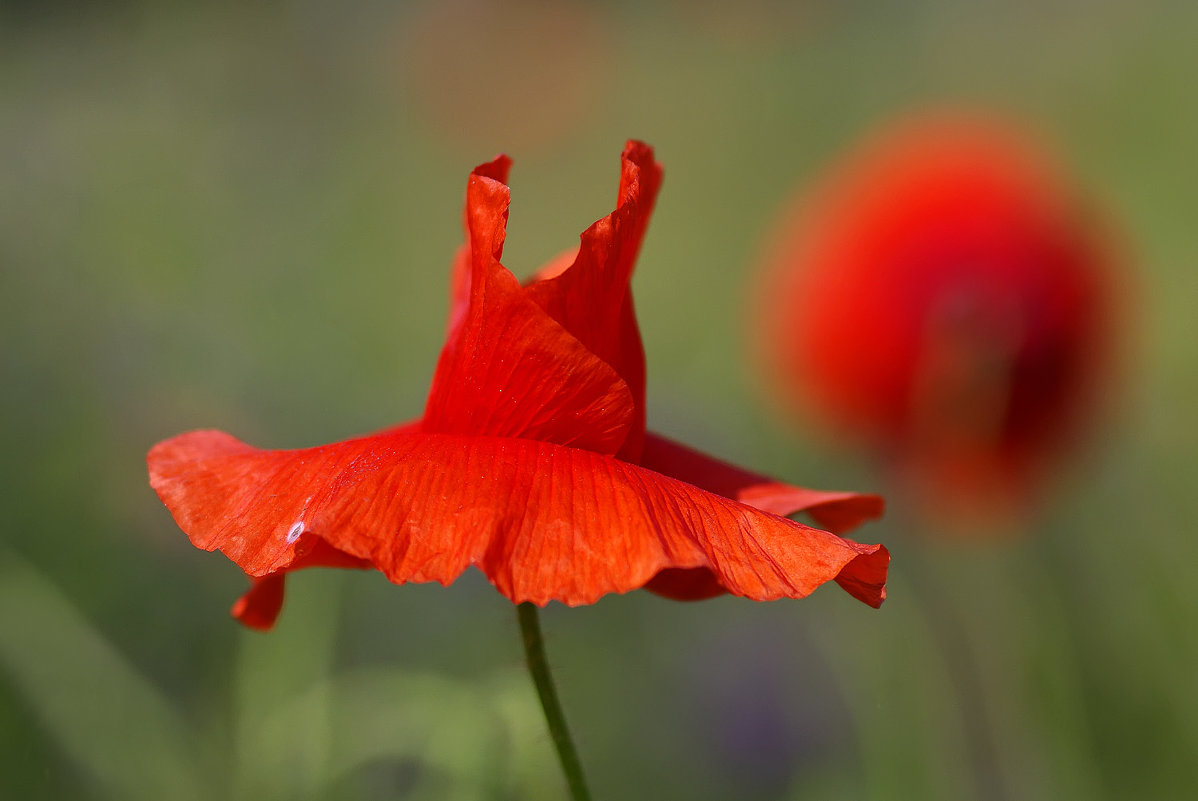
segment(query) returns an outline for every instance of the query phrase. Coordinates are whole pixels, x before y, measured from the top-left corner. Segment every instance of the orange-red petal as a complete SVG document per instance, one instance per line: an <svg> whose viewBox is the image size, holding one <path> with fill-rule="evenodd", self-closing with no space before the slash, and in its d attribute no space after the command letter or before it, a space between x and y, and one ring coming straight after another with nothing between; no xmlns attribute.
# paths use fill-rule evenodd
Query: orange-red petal
<svg viewBox="0 0 1198 801"><path fill-rule="evenodd" d="M250 589L236 601L231 610L232 616L248 627L263 631L271 630L281 610L284 601L286 574L297 570L310 567L327 567L367 569L373 566L367 561L350 555L338 550L322 540L315 540L312 548L288 568L253 579Z"/></svg>
<svg viewBox="0 0 1198 801"><path fill-rule="evenodd" d="M456 322L457 310L451 312L451 333L440 358L426 408L424 427L431 432L532 438L604 453L617 453L627 437L637 410L627 384L615 370L526 296L514 277L500 264L509 198L508 188L494 176L505 173L505 160L480 166L470 177L467 192L467 219L470 252L469 299L465 312ZM455 268L454 295L464 294L463 279Z"/></svg>
<svg viewBox="0 0 1198 801"><path fill-rule="evenodd" d="M234 603L231 609L231 615L245 626L260 631L268 631L273 627L281 611L284 599L286 575L283 571L254 579L249 590Z"/></svg>
<svg viewBox="0 0 1198 801"><path fill-rule="evenodd" d="M457 326L464 317L469 307L471 291L471 277L473 265L471 242L471 217L474 210L468 196L463 215L463 226L466 233L466 241L456 252L451 266L450 283L450 305L447 328L447 341L452 340ZM472 176L482 176L505 185L512 161L507 156L501 155L491 161L477 166L472 172Z"/></svg>
<svg viewBox="0 0 1198 801"><path fill-rule="evenodd" d="M885 503L879 495L815 490L785 484L716 459L662 436L648 432L641 466L776 515L786 516L802 512L808 514L819 526L837 534L843 534L870 520L881 517Z"/></svg>
<svg viewBox="0 0 1198 801"><path fill-rule="evenodd" d="M579 248L572 263L565 270L556 262L525 289L528 296L594 353L614 368L630 387L638 415L619 457L632 461L639 460L645 423L645 367L643 347L635 316L629 283L662 180L662 167L655 161L652 148L640 142L628 141L621 158L621 177L616 210L592 225L581 235Z"/></svg>
<svg viewBox="0 0 1198 801"><path fill-rule="evenodd" d="M828 492L788 485L718 460L649 431L646 437L642 466L770 513L784 516L804 512L829 531L840 535L867 521L881 516L884 504L881 496L846 492ZM646 587L652 591L675 600L701 600L728 592L708 568L671 569L660 572ZM855 597L876 606L884 599L885 563L878 557L868 563L854 563L836 579Z"/></svg>
<svg viewBox="0 0 1198 801"><path fill-rule="evenodd" d="M859 544L762 511L602 454L525 439L397 432L297 451L262 451L220 432L201 430L160 443L150 454L151 483L197 547L222 550L251 575L265 575L294 566L318 538L347 554L368 560L394 581L453 581L468 565L477 565L504 595L516 602L587 604L606 594L640 588L664 569L707 567L726 591L757 600L804 596L834 578L856 597L875 606L882 602L888 553L880 546Z"/></svg>

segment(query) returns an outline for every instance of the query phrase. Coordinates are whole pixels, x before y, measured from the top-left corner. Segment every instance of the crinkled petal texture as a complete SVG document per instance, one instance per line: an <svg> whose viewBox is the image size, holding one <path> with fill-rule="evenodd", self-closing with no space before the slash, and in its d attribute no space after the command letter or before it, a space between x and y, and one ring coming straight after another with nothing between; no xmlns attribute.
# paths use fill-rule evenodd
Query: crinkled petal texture
<svg viewBox="0 0 1198 801"><path fill-rule="evenodd" d="M559 271L552 263L527 288L527 295L590 350L609 365L626 381L636 407L627 439L618 455L628 461L639 461L645 432L646 372L644 354L629 284L664 172L648 146L638 142L629 142L623 154L617 210L590 226L580 237L580 246L568 268Z"/></svg>
<svg viewBox="0 0 1198 801"><path fill-rule="evenodd" d="M468 297L466 312L451 311L451 333L440 358L423 419L426 432L530 438L605 453L616 453L627 438L636 409L625 379L526 296L515 277L500 264L510 191L501 181L506 172L506 160L501 159L474 170L467 188L467 225L470 249L469 288L454 291Z"/></svg>
<svg viewBox="0 0 1198 801"><path fill-rule="evenodd" d="M838 579L854 596L874 606L882 603L887 553L881 546L861 545L602 454L528 439L400 432L296 451L259 451L222 432L199 431L164 442L151 451L152 485L197 547L222 550L250 575L268 575L295 565L319 538L344 554L368 560L395 582L454 581L468 565L477 565L504 595L516 602L587 604L608 593L638 589L667 568L707 568L727 592L757 600L805 596L829 580Z"/></svg>
<svg viewBox="0 0 1198 801"><path fill-rule="evenodd" d="M867 521L881 516L885 504L878 495L813 490L785 484L712 458L680 444L650 432L647 436L642 462L643 466L764 511L781 516L806 513L819 525L837 534L842 534ZM665 569L646 586L654 592L676 600L701 600L728 592L716 574L707 568ZM835 578L850 594L876 606L885 596L886 569L889 563L884 548L881 555Z"/></svg>
<svg viewBox="0 0 1198 801"><path fill-rule="evenodd" d="M505 183L510 161L503 157L475 168L468 184L466 206L467 245L458 255L452 272L449 332L424 417L428 430L524 436L611 454L616 445L620 459L638 461L645 436L645 359L629 284L662 179L662 170L648 145L629 141L621 157L621 177L616 210L583 232L578 248L560 256L538 272L528 286L517 290L514 277L500 264L510 193ZM536 388L537 397L514 397L513 387ZM539 410L534 420L520 418L532 409Z"/></svg>

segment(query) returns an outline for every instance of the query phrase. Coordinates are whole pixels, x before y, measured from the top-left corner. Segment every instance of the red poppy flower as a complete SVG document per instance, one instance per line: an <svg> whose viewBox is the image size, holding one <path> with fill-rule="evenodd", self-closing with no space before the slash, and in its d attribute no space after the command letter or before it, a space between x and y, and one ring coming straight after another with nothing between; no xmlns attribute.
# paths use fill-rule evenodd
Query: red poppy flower
<svg viewBox="0 0 1198 801"><path fill-rule="evenodd" d="M804 596L829 579L873 607L884 600L888 552L879 545L862 545L779 516L802 510L836 532L881 514L877 496L819 492L783 485L712 459L645 431L645 366L628 283L662 175L650 148L632 141L623 154L618 208L583 232L576 255L543 271L524 287L500 263L509 199L505 156L476 168L468 181L466 207L467 242L455 263L449 329L422 419L371 436L304 450L258 450L218 431L196 431L157 444L148 455L151 484L196 546L225 553L256 581L233 610L246 625L267 629L280 611L285 573L312 566L374 567L395 583L437 581L447 585L473 564L512 602L588 604L605 594L644 587L681 600L727 592L758 600Z"/></svg>
<svg viewBox="0 0 1198 801"><path fill-rule="evenodd" d="M981 120L935 119L912 122L877 137L782 218L784 228L763 291L764 347L785 392L841 436L857 436L884 454L941 517L950 505L965 523L981 512L1016 511L1044 470L1077 430L1106 360L1110 302L1109 249L1055 171L1020 134Z"/></svg>

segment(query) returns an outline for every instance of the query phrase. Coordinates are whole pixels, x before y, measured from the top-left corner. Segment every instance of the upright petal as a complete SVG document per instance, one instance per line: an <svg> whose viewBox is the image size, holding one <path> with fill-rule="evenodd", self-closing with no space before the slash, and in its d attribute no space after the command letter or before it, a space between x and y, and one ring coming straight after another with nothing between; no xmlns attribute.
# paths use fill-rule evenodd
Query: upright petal
<svg viewBox="0 0 1198 801"><path fill-rule="evenodd" d="M463 227L466 233L466 241L455 254L451 268L450 281L450 306L447 324L447 341L453 341L455 329L464 317L469 306L471 287L472 260L470 231L471 227L472 205L468 202L464 208ZM506 185L511 162L507 156L501 155L490 162L479 165L472 171L472 176L482 176Z"/></svg>
<svg viewBox="0 0 1198 801"><path fill-rule="evenodd" d="M883 601L887 554L882 547L861 545L736 502L608 456L534 440L399 432L298 451L257 451L219 431L189 433L158 445L150 455L151 483L196 546L223 551L251 575L265 575L293 565L319 538L343 553L369 560L393 581L452 581L470 564L478 565L502 593L515 602L587 604L607 593L638 589L664 569L706 567L726 591L757 600L806 596L821 584L837 578L855 596L875 606Z"/></svg>
<svg viewBox="0 0 1198 801"><path fill-rule="evenodd" d="M555 263L553 274L527 286L528 295L594 353L613 367L630 387L638 415L620 456L631 461L639 460L645 422L645 369L643 348L633 306L629 283L662 179L662 169L654 159L653 150L642 142L629 141L621 157L622 170L616 210L595 223L581 235L579 248L572 264L562 271Z"/></svg>
<svg viewBox="0 0 1198 801"><path fill-rule="evenodd" d="M457 321L451 312L451 331L439 362L424 415L425 429L434 432L532 438L604 453L616 453L627 438L636 410L628 385L615 370L526 296L514 277L500 264L509 200L509 189L494 176L505 173L504 160L481 166L471 176L467 191L467 220L470 254L467 308ZM462 271L457 268L454 294L464 294Z"/></svg>
<svg viewBox="0 0 1198 801"><path fill-rule="evenodd" d="M458 329L465 318L469 305L471 281L472 262L470 246L467 242L461 246L455 254L451 267L450 286L450 303L446 329L446 341L451 342L456 338Z"/></svg>

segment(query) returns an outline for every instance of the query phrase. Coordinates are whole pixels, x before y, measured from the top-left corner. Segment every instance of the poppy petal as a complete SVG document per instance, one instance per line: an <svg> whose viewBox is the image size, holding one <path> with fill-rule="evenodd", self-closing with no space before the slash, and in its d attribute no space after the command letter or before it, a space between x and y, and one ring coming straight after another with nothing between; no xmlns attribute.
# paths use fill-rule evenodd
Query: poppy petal
<svg viewBox="0 0 1198 801"><path fill-rule="evenodd" d="M523 282L526 287L536 283L550 280L560 275L572 266L578 258L579 247L572 247L551 258L548 262L543 265L530 277Z"/></svg>
<svg viewBox="0 0 1198 801"><path fill-rule="evenodd" d="M283 606L286 575L299 569L311 567L326 567L368 569L373 566L367 561L350 555L336 549L322 540L316 540L313 548L288 568L262 577L254 578L251 587L231 608L232 616L248 627L261 631L269 631L273 626Z"/></svg>
<svg viewBox="0 0 1198 801"><path fill-rule="evenodd" d="M814 490L785 484L721 461L649 431L646 438L644 452L640 463L644 467L773 514L787 516L802 512L811 516L820 527L837 534L843 534L870 520L882 517L884 500L879 495Z"/></svg>
<svg viewBox="0 0 1198 801"><path fill-rule="evenodd" d="M451 268L450 287L450 304L446 330L447 334L447 342L456 339L457 330L464 318L469 307L471 276L471 252L468 244L463 244L455 254Z"/></svg>
<svg viewBox="0 0 1198 801"><path fill-rule="evenodd" d="M322 540L316 540L311 550L285 569L252 579L251 588L232 605L231 615L245 626L261 631L269 631L274 625L283 605L286 574L308 567L324 567L370 569L372 565L367 561L350 555L338 550ZM422 421L416 420L390 427L379 434L414 433L421 429ZM151 462L151 475L153 475L155 462Z"/></svg>
<svg viewBox="0 0 1198 801"><path fill-rule="evenodd" d="M705 600L727 594L728 590L724 588L711 570L707 568L668 568L661 571L645 585L646 590L674 601L696 601Z"/></svg>
<svg viewBox="0 0 1198 801"><path fill-rule="evenodd" d="M452 581L470 564L478 565L502 594L517 602L588 604L607 593L637 590L665 568L709 568L727 592L758 600L805 596L824 583L837 578L852 595L876 607L882 602L888 554L882 546L857 544L601 454L525 439L399 432L297 451L258 451L221 432L200 430L159 444L150 454L151 483L195 545L221 550L251 575L265 575L293 565L320 538L346 554L369 560L395 582Z"/></svg>
<svg viewBox="0 0 1198 801"><path fill-rule="evenodd" d="M847 492L828 492L787 485L718 460L649 431L646 438L642 466L770 513L783 516L804 512L829 531L840 535L867 521L881 516L884 504L880 496ZM708 568L674 569L662 570L645 588L674 600L702 600L728 592ZM875 596L876 586L885 583L885 569L876 574L861 563L836 579L851 594L869 604Z"/></svg>
<svg viewBox="0 0 1198 801"><path fill-rule="evenodd" d="M655 161L652 148L640 142L629 141L621 157L622 170L616 210L595 223L581 235L579 248L572 263L564 270L557 259L546 267L526 289L528 296L594 353L613 367L628 384L637 407L637 418L619 457L638 461L645 424L645 368L643 347L633 307L629 283L662 179L662 167Z"/></svg>
<svg viewBox="0 0 1198 801"><path fill-rule="evenodd" d="M231 609L231 615L245 626L260 631L269 631L274 625L283 606L286 576L283 571L254 579L249 590L236 601Z"/></svg>
<svg viewBox="0 0 1198 801"><path fill-rule="evenodd" d="M616 209L583 232L572 263L562 265L568 254L561 254L538 272L527 288L529 296L592 350L614 366L621 374L643 372L643 352L621 349L619 345L629 332L622 329L619 318L611 314L623 301L654 206L663 175L661 167L654 159L653 149L639 142L629 141L621 157L622 172Z"/></svg>
<svg viewBox="0 0 1198 801"><path fill-rule="evenodd" d="M450 285L450 307L447 329L449 333L448 339L452 339L454 331L460 321L464 317L469 304L470 294L472 263L470 236L470 218L471 208L468 202L464 210L463 226L468 239L456 252L451 268ZM472 175L484 176L505 185L512 161L508 157L501 155L490 162L479 165L472 171Z"/></svg>
<svg viewBox="0 0 1198 801"><path fill-rule="evenodd" d="M627 384L617 372L526 296L516 280L499 262L505 234L509 189L488 173L503 174L500 161L479 167L471 176L467 191L467 212L470 246L469 302L464 315L455 323L456 310L451 311L451 332L438 364L424 418L425 429L434 432L532 438L604 453L616 453L627 437L636 409ZM464 292L460 270L455 270L454 296Z"/></svg>

